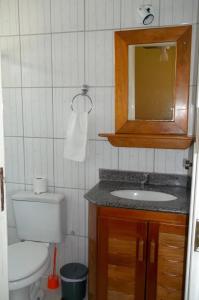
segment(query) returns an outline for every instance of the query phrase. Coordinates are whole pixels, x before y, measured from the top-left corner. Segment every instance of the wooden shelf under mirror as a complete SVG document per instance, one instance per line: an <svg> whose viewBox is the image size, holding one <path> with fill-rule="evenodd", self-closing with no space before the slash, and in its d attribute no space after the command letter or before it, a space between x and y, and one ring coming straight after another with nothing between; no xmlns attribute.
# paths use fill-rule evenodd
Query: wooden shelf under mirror
<svg viewBox="0 0 199 300"><path fill-rule="evenodd" d="M106 137L111 144L112 145L118 147L127 147L146 148L150 148L171 149L185 149L190 147L195 140L194 137L190 136L182 135L152 135L130 134L111 134L103 133L98 135L101 137Z"/></svg>
<svg viewBox="0 0 199 300"><path fill-rule="evenodd" d="M194 138L187 135L188 127L188 111L190 67L191 45L191 39L192 29L191 25L182 26L133 30L121 31L115 32L115 133L111 134L107 133L98 134L102 137L107 137L109 141L113 146L126 147L139 147L177 149L184 149L189 147L193 143Z"/></svg>

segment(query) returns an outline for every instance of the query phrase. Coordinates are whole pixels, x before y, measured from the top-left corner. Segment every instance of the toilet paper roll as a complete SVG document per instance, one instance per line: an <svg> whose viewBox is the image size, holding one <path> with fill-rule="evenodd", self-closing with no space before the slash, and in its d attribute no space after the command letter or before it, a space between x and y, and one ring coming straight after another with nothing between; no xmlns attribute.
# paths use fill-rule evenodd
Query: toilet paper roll
<svg viewBox="0 0 199 300"><path fill-rule="evenodd" d="M33 183L33 190L35 194L39 194L47 192L47 179L43 177L36 177L38 178L34 178Z"/></svg>

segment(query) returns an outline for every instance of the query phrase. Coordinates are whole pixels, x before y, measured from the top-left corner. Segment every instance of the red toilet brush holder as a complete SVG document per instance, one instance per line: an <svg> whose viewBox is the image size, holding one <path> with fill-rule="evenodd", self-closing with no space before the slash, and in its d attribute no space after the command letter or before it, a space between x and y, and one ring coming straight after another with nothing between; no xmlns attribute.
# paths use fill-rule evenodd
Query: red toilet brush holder
<svg viewBox="0 0 199 300"><path fill-rule="evenodd" d="M56 264L57 252L57 248L55 244L54 248L53 263L53 273L48 276L48 288L51 289L57 289L59 286L59 277L56 273Z"/></svg>

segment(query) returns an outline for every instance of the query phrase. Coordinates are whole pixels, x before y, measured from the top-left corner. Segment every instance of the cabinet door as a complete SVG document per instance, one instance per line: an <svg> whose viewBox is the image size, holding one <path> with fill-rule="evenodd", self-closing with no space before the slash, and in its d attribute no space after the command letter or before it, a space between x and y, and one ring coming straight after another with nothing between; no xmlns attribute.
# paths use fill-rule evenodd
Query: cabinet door
<svg viewBox="0 0 199 300"><path fill-rule="evenodd" d="M184 286L185 265L186 257L186 226L175 225L161 224L149 223L148 250L147 275L147 300L183 300Z"/></svg>
<svg viewBox="0 0 199 300"><path fill-rule="evenodd" d="M98 234L98 272L97 276L98 280L97 285L97 300L145 300L145 287L146 265L146 251L147 229L147 222L142 222L129 220L104 217L99 217L98 222L99 229Z"/></svg>

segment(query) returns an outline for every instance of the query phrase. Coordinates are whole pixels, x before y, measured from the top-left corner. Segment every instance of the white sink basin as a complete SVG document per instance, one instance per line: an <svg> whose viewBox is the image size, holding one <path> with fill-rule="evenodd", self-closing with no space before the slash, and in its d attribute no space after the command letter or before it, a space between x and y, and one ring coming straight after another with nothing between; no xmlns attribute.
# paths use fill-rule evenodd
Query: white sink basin
<svg viewBox="0 0 199 300"><path fill-rule="evenodd" d="M112 195L117 197L135 200L148 201L170 201L175 200L178 198L170 194L159 192L152 191L136 190L116 190L111 192Z"/></svg>

